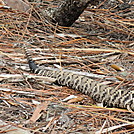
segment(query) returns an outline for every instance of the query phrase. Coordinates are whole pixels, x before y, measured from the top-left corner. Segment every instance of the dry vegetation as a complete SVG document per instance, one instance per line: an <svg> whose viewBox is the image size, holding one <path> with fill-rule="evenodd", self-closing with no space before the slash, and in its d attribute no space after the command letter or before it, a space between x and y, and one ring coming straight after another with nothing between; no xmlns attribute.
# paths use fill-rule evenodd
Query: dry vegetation
<svg viewBox="0 0 134 134"><path fill-rule="evenodd" d="M71 89L52 84L51 83L52 80L39 77L37 78L31 73L30 73L22 47L23 42L27 45L29 51L32 55L34 60L41 66L52 67L58 67L55 65L59 65L64 68L75 71L88 72L96 80L117 88L122 88L132 90L134 89L134 2L125 0L128 4L124 4L122 0L106 0L100 3L95 7L89 6L77 21L70 27L55 26L49 23L46 18L42 15L45 8L50 7L56 7L59 1L45 0L45 2L40 3L30 2L36 7L32 9L38 16L33 16L29 13L20 12L15 10L0 8L0 119L8 124L29 130L36 134L86 134L93 133L98 134L102 133L123 134L134 132L134 118L133 120L134 113L125 109L109 108L103 108L95 105L95 102L89 97ZM74 95L76 98L66 101L62 101L70 95ZM9 131L10 134L15 129L9 128L0 131L2 133Z"/></svg>

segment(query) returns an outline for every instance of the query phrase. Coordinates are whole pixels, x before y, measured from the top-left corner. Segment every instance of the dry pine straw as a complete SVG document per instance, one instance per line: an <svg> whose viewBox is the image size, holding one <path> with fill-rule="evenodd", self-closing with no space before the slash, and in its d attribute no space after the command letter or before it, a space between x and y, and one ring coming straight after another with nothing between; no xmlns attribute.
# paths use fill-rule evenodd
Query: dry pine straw
<svg viewBox="0 0 134 134"><path fill-rule="evenodd" d="M80 131L82 132L94 132L98 133L112 130L114 134L123 132L128 133L133 132L133 112L129 112L125 110L114 108L102 108L96 106L94 101L89 97L66 87L62 87L55 85L49 85L43 82L44 78L35 79L34 75L29 72L28 68L20 43L26 43L34 58L40 57L39 64L47 63L46 66L52 66L53 63L58 64L62 64L62 67L76 71L82 71L96 73L98 76L103 74L110 78L110 84L115 87L119 85L120 88L126 88L133 89L133 58L134 54L133 52L134 48L133 43L133 33L132 29L134 20L128 17L124 18L121 17L122 14L111 13L109 10L99 9L91 9L87 8L87 10L83 15L85 18L85 22L81 22L78 20L73 26L68 28L64 27L56 27L42 20L38 20L24 13L20 13L17 11L11 11L5 10L1 12L0 27L0 34L2 35L0 38L0 74L8 74L0 77L1 85L0 92L1 102L0 106L1 108L1 120L10 122L11 123L23 126L25 128L39 132L49 133L53 131L60 132L62 133L67 131L72 133ZM71 102L72 104L61 101L70 95L74 95L78 97ZM111 63L117 65L118 67L122 67L125 71L118 71L115 69L110 67ZM123 82L111 81L111 78L119 75L122 78ZM94 36L87 36L85 39L85 35L92 35L92 27L94 31ZM91 18L89 16L89 11L93 13ZM72 37L72 34L80 37L76 38ZM27 79L26 73L32 77ZM107 80L101 80L107 84ZM86 30L91 27L90 32ZM58 35L57 31L63 33ZM16 75L15 78L11 75ZM99 76L97 80L100 80ZM87 56L90 57L88 60Z"/></svg>

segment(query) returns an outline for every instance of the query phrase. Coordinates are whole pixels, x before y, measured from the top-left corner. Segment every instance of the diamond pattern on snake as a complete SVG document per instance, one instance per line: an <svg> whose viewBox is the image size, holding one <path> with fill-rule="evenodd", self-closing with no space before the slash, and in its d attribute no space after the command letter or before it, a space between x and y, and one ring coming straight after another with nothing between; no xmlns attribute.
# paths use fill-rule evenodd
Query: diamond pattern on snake
<svg viewBox="0 0 134 134"><path fill-rule="evenodd" d="M96 81L86 76L75 74L71 72L67 72L62 70L52 70L44 69L44 70L38 67L32 59L32 58L27 49L25 45L23 47L26 55L29 66L32 72L38 75L50 77L56 79L56 83L57 83L60 85L69 87L73 89L81 92L89 96L94 100L99 103L102 103L103 105L104 106L120 108L124 108L129 110L133 110L134 112L134 93L131 91L127 89L117 89L112 87L106 86L108 85L103 85Z"/></svg>

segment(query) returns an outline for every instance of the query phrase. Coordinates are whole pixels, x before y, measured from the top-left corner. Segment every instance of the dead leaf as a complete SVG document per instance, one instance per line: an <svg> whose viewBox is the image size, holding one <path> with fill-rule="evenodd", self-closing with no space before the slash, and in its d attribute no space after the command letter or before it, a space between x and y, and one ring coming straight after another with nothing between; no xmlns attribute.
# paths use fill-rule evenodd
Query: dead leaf
<svg viewBox="0 0 134 134"><path fill-rule="evenodd" d="M112 64L111 67L118 71L124 71L124 69L123 68L118 66L119 65Z"/></svg>
<svg viewBox="0 0 134 134"><path fill-rule="evenodd" d="M99 69L97 69L96 72L98 74L107 74Z"/></svg>
<svg viewBox="0 0 134 134"><path fill-rule="evenodd" d="M68 101L68 103L70 103L79 102L83 100L85 98L79 97L75 98L74 98Z"/></svg>
<svg viewBox="0 0 134 134"><path fill-rule="evenodd" d="M116 76L117 79L121 81L124 81L125 79L119 76Z"/></svg>
<svg viewBox="0 0 134 134"><path fill-rule="evenodd" d="M19 10L25 12L29 10L30 9L30 5L27 3L21 0L3 0L3 1L5 4L13 9Z"/></svg>
<svg viewBox="0 0 134 134"><path fill-rule="evenodd" d="M44 102L38 105L37 106L34 112L33 113L32 117L31 117L27 123L29 122L33 122L33 123L37 121L40 117L42 114L41 112L44 111L46 111L47 105L48 107L49 102L45 101L47 102Z"/></svg>

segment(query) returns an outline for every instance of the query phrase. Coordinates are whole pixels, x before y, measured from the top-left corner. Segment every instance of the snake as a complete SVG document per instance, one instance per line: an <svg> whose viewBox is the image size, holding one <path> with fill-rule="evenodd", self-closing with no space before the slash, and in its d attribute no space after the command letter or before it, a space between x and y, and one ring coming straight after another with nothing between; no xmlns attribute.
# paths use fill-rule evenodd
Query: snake
<svg viewBox="0 0 134 134"><path fill-rule="evenodd" d="M30 70L35 74L48 77L53 78L56 80L55 83L62 86L66 86L72 89L79 91L84 94L89 96L90 97L95 101L98 103L101 103L103 107L113 107L118 108L127 109L130 111L134 111L134 94L131 90L127 89L120 89L112 87L109 86L101 83L95 80L90 78L90 77L75 73L62 70L61 69L57 70L43 69L37 66L37 64L33 60L31 54L29 53L27 48L26 45L23 45L23 46L25 53L29 66Z"/></svg>

